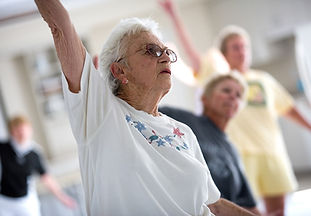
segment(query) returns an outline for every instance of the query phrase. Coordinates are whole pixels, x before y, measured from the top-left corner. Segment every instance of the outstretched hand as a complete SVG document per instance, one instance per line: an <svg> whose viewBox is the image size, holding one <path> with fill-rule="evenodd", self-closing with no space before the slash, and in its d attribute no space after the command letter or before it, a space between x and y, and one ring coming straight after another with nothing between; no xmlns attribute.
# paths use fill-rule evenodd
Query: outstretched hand
<svg viewBox="0 0 311 216"><path fill-rule="evenodd" d="M174 4L172 0L157 0L159 5L170 15L173 16L175 13L175 8Z"/></svg>

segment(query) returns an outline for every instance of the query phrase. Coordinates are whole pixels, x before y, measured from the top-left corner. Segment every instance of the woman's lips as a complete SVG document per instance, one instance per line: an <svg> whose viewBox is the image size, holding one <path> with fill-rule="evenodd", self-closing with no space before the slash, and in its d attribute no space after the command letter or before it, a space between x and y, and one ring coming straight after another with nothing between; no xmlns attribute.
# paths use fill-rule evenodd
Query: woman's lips
<svg viewBox="0 0 311 216"><path fill-rule="evenodd" d="M168 69L164 69L166 70L163 70L159 73L167 73L171 75L171 71Z"/></svg>

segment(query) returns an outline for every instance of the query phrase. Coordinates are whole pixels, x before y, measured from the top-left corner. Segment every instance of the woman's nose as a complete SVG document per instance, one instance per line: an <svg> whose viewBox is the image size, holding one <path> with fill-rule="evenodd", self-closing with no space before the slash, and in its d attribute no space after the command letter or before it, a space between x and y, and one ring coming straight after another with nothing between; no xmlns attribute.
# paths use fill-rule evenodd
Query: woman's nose
<svg viewBox="0 0 311 216"><path fill-rule="evenodd" d="M171 59L169 55L166 50L165 50L159 58L159 62L162 63L170 62L171 64Z"/></svg>
<svg viewBox="0 0 311 216"><path fill-rule="evenodd" d="M234 100L237 100L238 98L237 94L234 92L230 92L229 97Z"/></svg>

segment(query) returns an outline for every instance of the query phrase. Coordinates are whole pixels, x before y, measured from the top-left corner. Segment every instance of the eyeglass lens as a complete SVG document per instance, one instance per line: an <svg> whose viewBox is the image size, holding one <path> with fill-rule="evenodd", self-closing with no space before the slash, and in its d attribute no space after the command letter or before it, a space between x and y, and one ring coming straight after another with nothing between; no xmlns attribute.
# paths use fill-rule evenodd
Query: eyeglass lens
<svg viewBox="0 0 311 216"><path fill-rule="evenodd" d="M175 52L169 49L164 49L162 50L158 45L154 44L149 44L146 47L146 51L147 49L148 53L155 57L159 57L162 56L162 55L164 51L169 57L171 62L173 63L177 61L177 57L175 53L173 53Z"/></svg>

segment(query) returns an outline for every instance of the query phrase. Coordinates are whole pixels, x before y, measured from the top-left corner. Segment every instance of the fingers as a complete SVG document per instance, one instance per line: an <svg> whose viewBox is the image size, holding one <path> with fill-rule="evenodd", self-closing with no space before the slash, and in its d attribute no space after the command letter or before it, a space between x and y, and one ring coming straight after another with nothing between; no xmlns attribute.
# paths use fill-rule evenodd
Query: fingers
<svg viewBox="0 0 311 216"><path fill-rule="evenodd" d="M172 0L157 0L160 6L170 15L174 14L174 5Z"/></svg>

